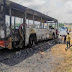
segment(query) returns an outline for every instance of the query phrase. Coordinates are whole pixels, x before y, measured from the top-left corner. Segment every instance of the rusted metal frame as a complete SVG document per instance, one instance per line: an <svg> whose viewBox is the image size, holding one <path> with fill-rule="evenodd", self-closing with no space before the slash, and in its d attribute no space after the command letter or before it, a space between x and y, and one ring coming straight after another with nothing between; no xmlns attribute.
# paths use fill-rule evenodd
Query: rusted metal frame
<svg viewBox="0 0 72 72"><path fill-rule="evenodd" d="M20 21L22 25L22 18Z"/></svg>
<svg viewBox="0 0 72 72"><path fill-rule="evenodd" d="M9 8L10 20L10 34L12 37L12 27L11 29L12 25L12 19L11 8Z"/></svg>
<svg viewBox="0 0 72 72"><path fill-rule="evenodd" d="M44 28L44 21L43 23L43 30Z"/></svg>
<svg viewBox="0 0 72 72"><path fill-rule="evenodd" d="M28 20L28 29L29 27L29 18Z"/></svg>
<svg viewBox="0 0 72 72"><path fill-rule="evenodd" d="M56 25L57 25L55 21L55 28L56 30Z"/></svg>
<svg viewBox="0 0 72 72"><path fill-rule="evenodd" d="M35 19L34 21L34 12L33 15L33 28L35 24L34 23Z"/></svg>
<svg viewBox="0 0 72 72"><path fill-rule="evenodd" d="M4 23L4 29L5 39L6 37L6 26L5 21L6 9L6 0L3 0L3 11Z"/></svg>
<svg viewBox="0 0 72 72"><path fill-rule="evenodd" d="M52 27L52 23L51 21L51 25Z"/></svg>
<svg viewBox="0 0 72 72"><path fill-rule="evenodd" d="M42 23L42 18L41 16L40 26L41 30L43 28Z"/></svg>
<svg viewBox="0 0 72 72"><path fill-rule="evenodd" d="M58 29L58 21L55 21L55 29Z"/></svg>
<svg viewBox="0 0 72 72"><path fill-rule="evenodd" d="M57 30L58 28L58 20L57 22Z"/></svg>
<svg viewBox="0 0 72 72"><path fill-rule="evenodd" d="M9 7L9 11L10 19L10 36L9 41L10 39L10 45L11 43L10 47L12 50L12 9L13 8Z"/></svg>
<svg viewBox="0 0 72 72"><path fill-rule="evenodd" d="M2 4L3 2L2 6L3 4L3 13L4 23L3 27L4 25L4 33L5 37L4 38L4 42L6 39L6 26L5 21L6 9L6 0L3 0ZM5 49L6 47L6 41L5 43Z"/></svg>
<svg viewBox="0 0 72 72"><path fill-rule="evenodd" d="M16 17L14 17L14 41L15 39L15 28L16 24L15 26L16 22Z"/></svg>
<svg viewBox="0 0 72 72"><path fill-rule="evenodd" d="M24 29L23 27L24 35L24 45L25 47L26 35L26 23L27 13L25 9L23 20L24 27L23 25Z"/></svg>
<svg viewBox="0 0 72 72"><path fill-rule="evenodd" d="M47 22L47 30L49 26L49 25Z"/></svg>

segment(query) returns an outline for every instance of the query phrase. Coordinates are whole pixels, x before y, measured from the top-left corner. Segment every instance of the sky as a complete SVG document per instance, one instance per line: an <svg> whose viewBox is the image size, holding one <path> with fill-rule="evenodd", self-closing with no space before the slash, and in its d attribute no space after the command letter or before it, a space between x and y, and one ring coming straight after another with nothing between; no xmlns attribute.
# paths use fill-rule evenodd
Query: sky
<svg viewBox="0 0 72 72"><path fill-rule="evenodd" d="M35 10L42 13L52 17L58 19L59 22L64 23L72 23L72 0L10 0L12 1L27 7Z"/></svg>

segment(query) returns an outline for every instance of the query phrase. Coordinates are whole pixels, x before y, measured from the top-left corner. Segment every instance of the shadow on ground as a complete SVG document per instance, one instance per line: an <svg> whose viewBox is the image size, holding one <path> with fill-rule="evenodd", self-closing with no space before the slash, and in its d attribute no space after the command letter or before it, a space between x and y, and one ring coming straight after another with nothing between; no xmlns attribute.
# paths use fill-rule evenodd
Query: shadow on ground
<svg viewBox="0 0 72 72"><path fill-rule="evenodd" d="M5 65L13 66L21 62L24 60L39 52L39 51L43 51L43 52L45 51L52 48L53 45L53 46L57 44L56 40L44 41L45 42L39 43L35 46L31 48L28 48L27 47L23 49L17 49L15 50L14 48L13 50L7 50L7 49L0 50L0 63L6 64ZM26 48L27 48L27 49Z"/></svg>

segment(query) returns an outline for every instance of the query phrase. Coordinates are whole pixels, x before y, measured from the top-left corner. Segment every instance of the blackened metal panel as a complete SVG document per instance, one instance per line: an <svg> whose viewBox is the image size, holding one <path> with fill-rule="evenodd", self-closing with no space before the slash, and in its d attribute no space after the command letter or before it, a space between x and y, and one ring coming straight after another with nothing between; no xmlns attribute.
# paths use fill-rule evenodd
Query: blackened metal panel
<svg viewBox="0 0 72 72"><path fill-rule="evenodd" d="M11 7L13 9L18 10L22 12L27 11L27 13L33 15L34 13L35 16L42 17L44 20L49 21L55 21L56 19L46 15L32 9L26 7L13 2L9 1L10 2L7 2L8 7ZM30 19L31 19L31 18L30 17Z"/></svg>
<svg viewBox="0 0 72 72"><path fill-rule="evenodd" d="M26 10L26 7L23 6L13 2L11 2L9 6L12 8L20 11L23 12Z"/></svg>
<svg viewBox="0 0 72 72"><path fill-rule="evenodd" d="M11 15L12 17L11 12L11 8L9 9L10 17L10 30L12 31L11 29L12 23L11 21L12 19ZM11 31L11 33L12 33L12 32Z"/></svg>
<svg viewBox="0 0 72 72"><path fill-rule="evenodd" d="M27 14L25 10L24 15L23 21L24 27L24 45L25 45L26 33L26 20Z"/></svg>
<svg viewBox="0 0 72 72"><path fill-rule="evenodd" d="M4 24L5 15L4 8L4 1L2 0L0 0L1 4L0 2L0 26L3 26Z"/></svg>
<svg viewBox="0 0 72 72"><path fill-rule="evenodd" d="M6 8L6 0L3 0L3 15L4 21L3 19L4 23L3 27L4 25L5 37L6 39L6 27L5 20Z"/></svg>

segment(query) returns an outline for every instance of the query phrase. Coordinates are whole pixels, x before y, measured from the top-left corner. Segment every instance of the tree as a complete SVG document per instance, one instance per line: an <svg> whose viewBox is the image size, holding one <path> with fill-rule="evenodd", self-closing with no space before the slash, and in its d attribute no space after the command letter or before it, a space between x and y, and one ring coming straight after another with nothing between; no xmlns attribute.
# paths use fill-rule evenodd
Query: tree
<svg viewBox="0 0 72 72"><path fill-rule="evenodd" d="M64 24L63 23L59 23L59 27L64 27Z"/></svg>

